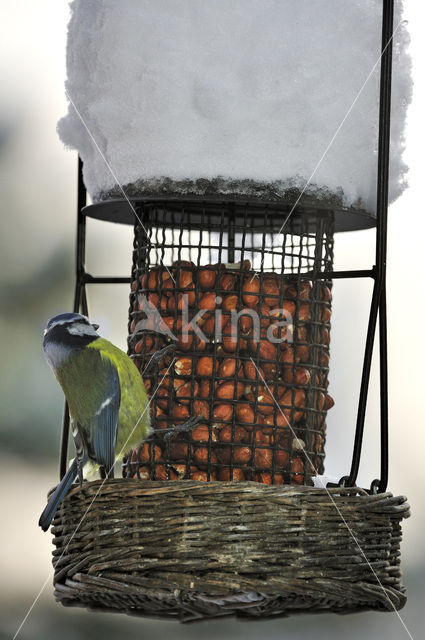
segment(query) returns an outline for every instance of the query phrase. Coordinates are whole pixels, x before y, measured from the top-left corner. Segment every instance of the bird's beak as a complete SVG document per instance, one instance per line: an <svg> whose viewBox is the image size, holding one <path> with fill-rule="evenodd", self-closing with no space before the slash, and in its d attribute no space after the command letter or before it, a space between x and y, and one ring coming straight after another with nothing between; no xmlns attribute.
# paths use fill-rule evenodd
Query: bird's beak
<svg viewBox="0 0 425 640"><path fill-rule="evenodd" d="M95 331L97 331L99 327L99 325L97 324L92 324L91 326L93 327Z"/></svg>

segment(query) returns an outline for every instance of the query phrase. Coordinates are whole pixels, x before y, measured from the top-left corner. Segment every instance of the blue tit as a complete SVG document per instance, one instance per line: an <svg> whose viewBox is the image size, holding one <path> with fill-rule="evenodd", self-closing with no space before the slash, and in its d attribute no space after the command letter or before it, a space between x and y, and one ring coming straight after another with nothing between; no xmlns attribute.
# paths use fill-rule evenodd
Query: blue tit
<svg viewBox="0 0 425 640"><path fill-rule="evenodd" d="M39 524L44 531L48 529L58 506L69 490L77 475L82 482L82 466L88 462L99 466L102 477L113 477L113 464L133 447L145 439L151 433L147 396L141 375L129 356L97 333L98 326L91 324L87 317L76 313L64 313L49 319L44 334L43 348L46 359L63 390L68 403L71 427L76 447L76 457L50 499L39 520Z"/></svg>

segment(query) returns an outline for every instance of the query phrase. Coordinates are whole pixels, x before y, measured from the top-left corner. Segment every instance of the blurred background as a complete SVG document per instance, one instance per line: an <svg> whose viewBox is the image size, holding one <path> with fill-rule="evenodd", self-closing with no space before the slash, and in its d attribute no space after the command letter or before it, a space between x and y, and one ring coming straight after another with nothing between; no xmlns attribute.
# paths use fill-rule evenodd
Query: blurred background
<svg viewBox="0 0 425 640"><path fill-rule="evenodd" d="M51 579L51 537L36 526L48 489L58 481L58 457L63 396L42 356L42 331L49 316L72 309L76 198L77 160L75 153L64 149L56 134L56 122L67 111L64 92L66 28L69 12L66 0L1 0L0 51L0 175L2 196L0 294L1 387L0 462L3 521L0 534L0 566L4 584L0 592L0 639L12 638L34 600L39 596L18 637L23 639L63 640L147 636L152 632L174 638L197 638L200 632L206 638L341 638L403 638L409 635L396 613L366 613L341 617L335 615L303 616L249 624L230 620L183 627L177 624L69 609L53 602ZM389 209L388 290L390 389L390 492L407 495L414 515L404 523L402 562L409 603L399 614L414 638L423 637L425 577L423 475L422 467L425 454L425 430L421 406L424 351L421 330L424 306L420 256L424 253L423 178L423 115L425 108L425 78L421 70L425 54L425 8L418 2L408 3L405 17L409 21L414 81L413 104L409 107L405 159L410 168L408 191ZM328 419L326 474L339 476L349 471L371 287L371 282L336 281L334 291L330 392L337 402ZM87 269L96 274L129 275L131 263L132 229L89 220L88 224ZM105 336L125 350L129 287L125 285L89 287L89 310ZM360 484L367 487L379 472L379 414L378 369L375 359L371 385ZM374 257L374 231L362 231L337 236L335 268L370 268Z"/></svg>

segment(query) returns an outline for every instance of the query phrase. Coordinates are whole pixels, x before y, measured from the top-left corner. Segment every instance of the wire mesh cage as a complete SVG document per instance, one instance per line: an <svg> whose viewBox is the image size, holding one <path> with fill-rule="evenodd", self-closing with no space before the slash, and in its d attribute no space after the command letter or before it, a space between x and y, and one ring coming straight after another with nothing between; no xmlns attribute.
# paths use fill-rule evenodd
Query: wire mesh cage
<svg viewBox="0 0 425 640"><path fill-rule="evenodd" d="M283 222L288 212L283 205L227 202L166 201L139 204L135 234L131 294L129 351L142 375L151 398L152 423L156 433L153 443L144 443L126 459L125 475L144 479L253 480L269 484L311 484L312 476L323 472L326 411L333 402L327 391L328 380L331 285L325 274L332 269L333 241L333 214L328 211L306 210ZM177 431L172 439L161 438L160 430L184 423L190 418L198 418L199 425L186 434ZM168 346L174 346L158 367L151 365L156 353Z"/></svg>

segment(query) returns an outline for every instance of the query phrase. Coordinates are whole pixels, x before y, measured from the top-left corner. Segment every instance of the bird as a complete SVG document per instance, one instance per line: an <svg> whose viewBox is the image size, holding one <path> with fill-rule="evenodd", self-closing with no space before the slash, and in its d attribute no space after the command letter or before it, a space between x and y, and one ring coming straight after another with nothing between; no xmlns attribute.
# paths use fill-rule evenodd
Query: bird
<svg viewBox="0 0 425 640"><path fill-rule="evenodd" d="M120 349L97 333L98 325L92 324L87 317L78 313L63 313L53 317L48 321L44 332L43 349L45 357L62 389L68 404L71 427L77 455L50 499L39 520L40 527L45 531L49 528L59 504L67 494L78 475L81 486L83 476L83 466L87 463L98 467L102 478L114 478L114 463L132 448L147 438L152 432L148 407L148 399L142 377L130 357Z"/></svg>

